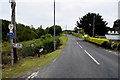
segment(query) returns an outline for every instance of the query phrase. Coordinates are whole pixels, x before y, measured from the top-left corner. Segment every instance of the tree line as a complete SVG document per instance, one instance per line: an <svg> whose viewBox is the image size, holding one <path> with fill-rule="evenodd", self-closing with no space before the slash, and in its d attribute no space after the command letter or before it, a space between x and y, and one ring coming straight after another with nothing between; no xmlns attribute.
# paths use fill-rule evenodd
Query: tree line
<svg viewBox="0 0 120 80"><path fill-rule="evenodd" d="M53 37L54 33L54 26L48 27L45 29L41 28L43 27L41 26L36 29L32 26L29 26L19 23L17 24L16 25L16 31L17 37L16 38L17 42L19 42L31 40L40 38L41 36L47 34L51 34ZM6 20L0 19L2 22L2 41L5 42L9 41L9 36L6 34L9 33L8 25L10 24L10 21ZM62 34L62 30L61 26L57 25L55 25L56 29L56 36L60 35L61 32Z"/></svg>

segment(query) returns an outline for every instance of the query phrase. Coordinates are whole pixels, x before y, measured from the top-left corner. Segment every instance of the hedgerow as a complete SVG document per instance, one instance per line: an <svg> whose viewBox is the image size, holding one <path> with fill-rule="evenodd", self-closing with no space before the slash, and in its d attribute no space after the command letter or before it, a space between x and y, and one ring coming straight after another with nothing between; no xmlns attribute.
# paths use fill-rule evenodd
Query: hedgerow
<svg viewBox="0 0 120 80"><path fill-rule="evenodd" d="M88 36L89 37L84 37L84 40L95 44L108 49L116 50L120 50L120 42L109 41L108 39L103 39L90 37Z"/></svg>

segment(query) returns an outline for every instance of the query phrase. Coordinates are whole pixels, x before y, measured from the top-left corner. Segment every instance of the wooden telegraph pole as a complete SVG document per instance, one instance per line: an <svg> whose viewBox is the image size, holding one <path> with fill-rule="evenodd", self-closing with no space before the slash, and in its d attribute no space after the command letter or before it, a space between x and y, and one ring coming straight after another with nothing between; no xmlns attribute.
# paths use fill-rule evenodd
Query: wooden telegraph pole
<svg viewBox="0 0 120 80"><path fill-rule="evenodd" d="M15 0L11 0L11 6L12 12L11 19L11 23L12 23L14 28L13 31L15 38L13 39L13 43L17 44L16 43L16 25L15 14L15 10L16 4ZM17 52L16 48L13 48L14 59L14 63L16 63L18 59L17 56Z"/></svg>

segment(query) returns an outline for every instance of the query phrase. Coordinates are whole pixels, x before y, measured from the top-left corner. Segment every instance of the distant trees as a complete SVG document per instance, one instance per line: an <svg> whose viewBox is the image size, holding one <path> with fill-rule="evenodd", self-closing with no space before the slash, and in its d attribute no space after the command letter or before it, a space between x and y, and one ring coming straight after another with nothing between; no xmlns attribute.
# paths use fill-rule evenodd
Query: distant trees
<svg viewBox="0 0 120 80"><path fill-rule="evenodd" d="M18 27L16 27L16 31L17 37L16 36L17 42L19 42L26 41L35 39L39 38L43 35L47 34L51 34L53 37L54 33L54 26L48 27L45 29L41 28L43 27L41 26L36 29L32 26L30 27L31 26L26 26L23 24L19 24L21 23L15 25ZM10 24L10 21L4 20L2 20L2 41L6 41L4 42L9 41L9 36L6 34L9 33L8 25ZM62 32L61 26L57 25L55 26L56 28L56 36L59 36Z"/></svg>
<svg viewBox="0 0 120 80"><path fill-rule="evenodd" d="M34 39L38 38L38 34L32 30L34 29L32 28L31 28L28 26L26 26L22 24L17 24L17 32L16 30L17 36L17 42L25 41Z"/></svg>
<svg viewBox="0 0 120 80"><path fill-rule="evenodd" d="M80 28L84 29L85 33L90 35L91 36L92 36L93 30L93 24L95 25L94 31L95 35L94 36L96 35L103 36L108 32L108 27L105 26L107 25L106 21L103 21L103 19L101 15L93 13L89 13L87 14L81 18L78 19L80 20L76 22L76 26ZM95 19L95 23L94 24L93 21ZM95 18L94 17L95 15Z"/></svg>
<svg viewBox="0 0 120 80"><path fill-rule="evenodd" d="M113 28L115 30L119 32L120 34L120 19L116 19L118 20L114 21Z"/></svg>
<svg viewBox="0 0 120 80"><path fill-rule="evenodd" d="M9 33L8 25L11 23L9 21L5 20L1 20L2 22L2 27L1 25L2 29L2 40L4 41L8 41L9 40L9 36L7 36L8 31Z"/></svg>
<svg viewBox="0 0 120 80"><path fill-rule="evenodd" d="M57 36L58 36L62 33L62 29L61 26L57 25L55 25L56 35ZM49 28L49 32L47 33L50 33L53 37L54 33L54 26L52 26Z"/></svg>
<svg viewBox="0 0 120 80"><path fill-rule="evenodd" d="M36 30L36 32L39 37L39 39L42 35L46 34L44 32L44 29L41 28L43 27L38 27Z"/></svg>

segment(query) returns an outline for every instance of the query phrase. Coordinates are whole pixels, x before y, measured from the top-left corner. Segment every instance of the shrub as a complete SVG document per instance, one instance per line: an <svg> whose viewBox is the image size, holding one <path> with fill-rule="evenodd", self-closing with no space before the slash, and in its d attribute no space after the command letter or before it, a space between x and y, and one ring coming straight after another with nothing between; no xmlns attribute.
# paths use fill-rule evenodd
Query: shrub
<svg viewBox="0 0 120 80"><path fill-rule="evenodd" d="M105 48L111 49L111 42L106 41L104 42L103 42L101 46Z"/></svg>
<svg viewBox="0 0 120 80"><path fill-rule="evenodd" d="M45 38L51 38L53 36L51 34L47 34L46 33Z"/></svg>
<svg viewBox="0 0 120 80"><path fill-rule="evenodd" d="M43 43L44 53L48 53L54 51L54 38L52 37L50 38L48 38L43 41ZM60 40L57 36L56 39L56 47L57 49L60 44Z"/></svg>
<svg viewBox="0 0 120 80"><path fill-rule="evenodd" d="M51 38L53 36L50 34L45 34L47 35L42 35L41 37L42 39Z"/></svg>
<svg viewBox="0 0 120 80"><path fill-rule="evenodd" d="M54 45L53 47L54 43L54 39L52 38L47 38L47 39L43 41L43 47L45 52L45 49L47 53L52 52L54 49Z"/></svg>
<svg viewBox="0 0 120 80"><path fill-rule="evenodd" d="M120 41L118 44L118 49L120 52Z"/></svg>
<svg viewBox="0 0 120 80"><path fill-rule="evenodd" d="M115 42L112 42L111 47L113 50L117 50L118 45L117 47L118 44Z"/></svg>

